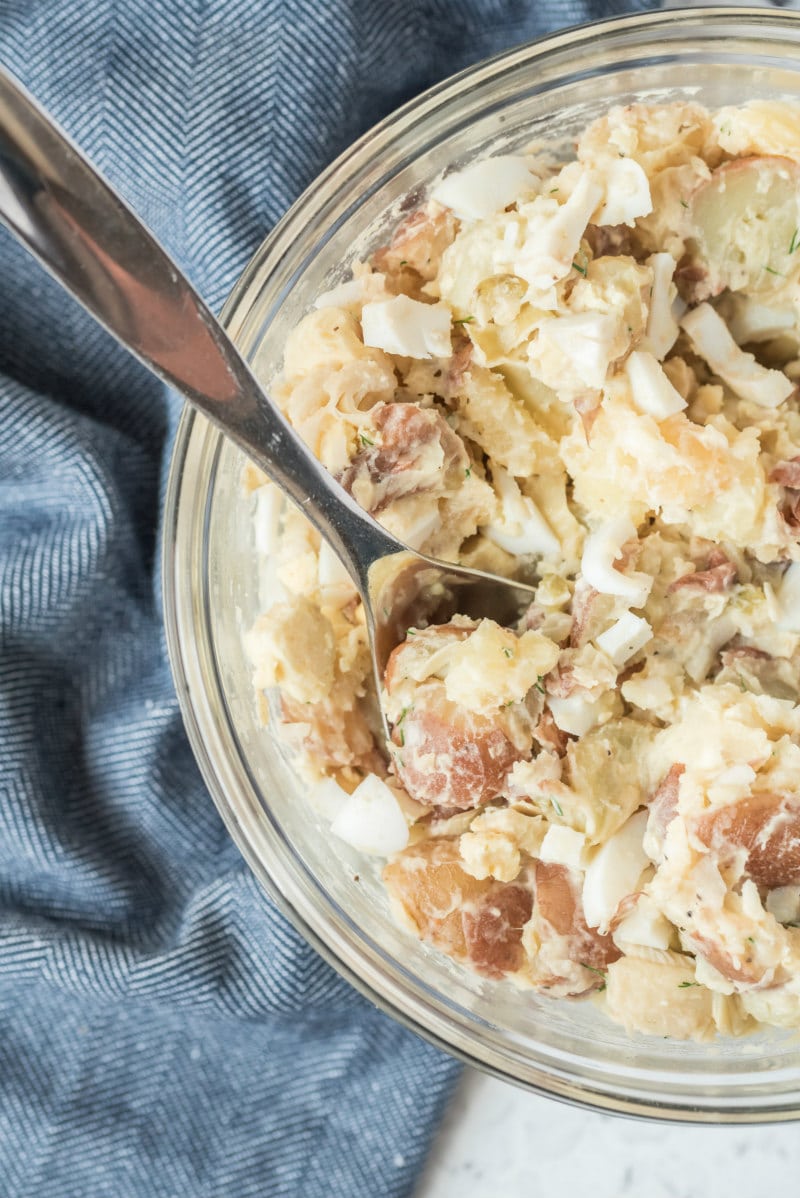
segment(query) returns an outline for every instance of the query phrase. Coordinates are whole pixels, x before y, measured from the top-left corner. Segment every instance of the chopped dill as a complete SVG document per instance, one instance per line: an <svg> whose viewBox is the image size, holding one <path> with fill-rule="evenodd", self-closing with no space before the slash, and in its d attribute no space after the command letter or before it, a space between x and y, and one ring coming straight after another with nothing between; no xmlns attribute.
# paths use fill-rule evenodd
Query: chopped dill
<svg viewBox="0 0 800 1198"><path fill-rule="evenodd" d="M601 978L603 983L601 987L597 988L602 992L606 987L606 973L600 969L584 962L579 963L586 969Z"/></svg>
<svg viewBox="0 0 800 1198"><path fill-rule="evenodd" d="M400 746L405 747L405 731L401 726L403 721L410 710L412 709L411 706L405 706L402 710L396 722L395 727L399 731L400 741Z"/></svg>

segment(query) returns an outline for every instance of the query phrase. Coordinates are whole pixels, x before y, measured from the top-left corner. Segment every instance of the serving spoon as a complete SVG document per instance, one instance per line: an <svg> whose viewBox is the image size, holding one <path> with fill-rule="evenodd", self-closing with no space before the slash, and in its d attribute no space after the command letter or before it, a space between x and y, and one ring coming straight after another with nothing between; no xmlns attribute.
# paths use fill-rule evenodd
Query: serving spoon
<svg viewBox="0 0 800 1198"><path fill-rule="evenodd" d="M378 694L389 656L421 612L430 617L443 610L510 621L534 598L533 588L500 577L438 561L404 545L361 508L319 462L279 412L210 310L146 227L24 88L0 67L0 219L66 290L129 351L227 435L301 510L342 561L363 600ZM390 731L381 709L386 739Z"/></svg>

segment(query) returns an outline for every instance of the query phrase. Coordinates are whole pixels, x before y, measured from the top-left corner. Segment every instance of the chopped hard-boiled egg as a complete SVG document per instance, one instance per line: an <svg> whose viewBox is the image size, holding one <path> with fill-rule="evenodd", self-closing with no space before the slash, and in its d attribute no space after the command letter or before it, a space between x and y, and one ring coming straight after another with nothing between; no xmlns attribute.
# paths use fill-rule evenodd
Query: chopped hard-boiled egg
<svg viewBox="0 0 800 1198"><path fill-rule="evenodd" d="M794 884L776 888L767 893L765 905L767 911L774 916L779 923L786 924L796 924L800 919L800 886Z"/></svg>
<svg viewBox="0 0 800 1198"><path fill-rule="evenodd" d="M515 201L522 199L538 189L539 181L531 172L532 161L520 156L501 155L475 162L460 170L447 175L433 190L432 197L435 201L452 210L460 220L475 220L489 217L503 210Z"/></svg>
<svg viewBox="0 0 800 1198"><path fill-rule="evenodd" d="M633 225L636 218L648 215L653 209L649 180L641 165L632 158L609 158L603 165L603 177L605 185L605 194L603 202L592 218L594 225Z"/></svg>
<svg viewBox="0 0 800 1198"><path fill-rule="evenodd" d="M642 874L651 865L642 844L648 817L647 811L640 811L634 815L607 841L596 849L586 869L582 894L585 917L588 925L606 933L621 901L635 892Z"/></svg>
<svg viewBox="0 0 800 1198"><path fill-rule="evenodd" d="M612 933L614 941L623 951L633 946L659 950L669 950L673 937L672 926L647 894L640 894L631 909L619 922Z"/></svg>
<svg viewBox="0 0 800 1198"><path fill-rule="evenodd" d="M533 202L526 240L518 252L514 267L515 274L527 281L535 291L545 291L571 271L583 237L594 210L604 195L603 186L590 171L582 171L565 202L561 205L554 196L542 197Z"/></svg>
<svg viewBox="0 0 800 1198"><path fill-rule="evenodd" d="M614 564L622 555L623 545L637 537L636 528L628 517L616 517L606 522L588 535L585 543L581 565L581 571L585 580L600 593L622 597L635 606L642 606L652 587L653 579L641 573L625 574L615 568Z"/></svg>
<svg viewBox="0 0 800 1198"><path fill-rule="evenodd" d="M324 539L320 544L318 563L318 578L320 587L343 586L355 591L355 586L347 570L338 556Z"/></svg>
<svg viewBox="0 0 800 1198"><path fill-rule="evenodd" d="M548 703L554 721L557 727L570 735L581 736L597 725L606 711L605 695L595 699L583 691L561 698L550 696Z"/></svg>
<svg viewBox="0 0 800 1198"><path fill-rule="evenodd" d="M586 841L583 834L567 826L553 824L548 829L543 839L539 853L540 859L545 862L562 865L575 870L583 869L586 846Z"/></svg>
<svg viewBox="0 0 800 1198"><path fill-rule="evenodd" d="M794 392L795 386L781 371L761 366L752 355L739 348L720 315L707 303L702 303L685 314L680 324L690 337L696 350L737 395L765 408L776 408Z"/></svg>
<svg viewBox="0 0 800 1198"><path fill-rule="evenodd" d="M422 359L450 356L451 350L451 313L444 304L426 304L401 294L386 300L365 304L362 310L361 320L364 344L396 355Z"/></svg>
<svg viewBox="0 0 800 1198"><path fill-rule="evenodd" d="M669 252L659 252L651 255L646 262L653 272L653 281L650 296L645 336L640 343L640 349L651 354L659 361L663 359L675 343L679 333L679 326L673 310L676 292L673 282L676 262Z"/></svg>
<svg viewBox="0 0 800 1198"><path fill-rule="evenodd" d="M796 337L797 313L791 306L775 307L761 303L757 300L741 293L732 293L727 299L726 305L729 331L738 345L769 341L785 335Z"/></svg>
<svg viewBox="0 0 800 1198"><path fill-rule="evenodd" d="M496 492L500 501L500 518L483 527L482 531L487 538L507 552L520 556L532 555L548 557L560 554L561 544L532 499L521 492L516 482L507 471L494 464L493 479Z"/></svg>
<svg viewBox="0 0 800 1198"><path fill-rule="evenodd" d="M342 282L325 292L319 294L314 301L314 307L318 309L329 307L347 308L352 305L361 303L364 298L364 283L362 278L355 278Z"/></svg>
<svg viewBox="0 0 800 1198"><path fill-rule="evenodd" d="M330 823L339 815L349 800L349 795L332 777L326 777L315 783L309 794L311 805L323 819Z"/></svg>
<svg viewBox="0 0 800 1198"><path fill-rule="evenodd" d="M634 350L625 361L625 371L630 387L634 405L641 411L659 421L664 420L687 408L687 403L670 381L662 367L653 354L642 350Z"/></svg>
<svg viewBox="0 0 800 1198"><path fill-rule="evenodd" d="M788 567L782 579L775 596L779 612L778 625L782 630L800 634L800 562L792 562Z"/></svg>
<svg viewBox="0 0 800 1198"><path fill-rule="evenodd" d="M572 369L585 387L592 389L602 388L608 373L610 349L617 337L619 324L618 319L612 315L599 312L586 312L547 318L539 322L537 351L543 344L552 343L569 361Z"/></svg>
<svg viewBox="0 0 800 1198"><path fill-rule="evenodd" d="M653 631L648 621L629 611L623 614L613 625L595 638L597 646L606 653L615 665L620 668L652 639Z"/></svg>
<svg viewBox="0 0 800 1198"><path fill-rule="evenodd" d="M369 775L356 788L336 814L331 824L332 833L361 852L384 857L400 851L407 846L409 835L408 825L397 799L390 788L377 775Z"/></svg>

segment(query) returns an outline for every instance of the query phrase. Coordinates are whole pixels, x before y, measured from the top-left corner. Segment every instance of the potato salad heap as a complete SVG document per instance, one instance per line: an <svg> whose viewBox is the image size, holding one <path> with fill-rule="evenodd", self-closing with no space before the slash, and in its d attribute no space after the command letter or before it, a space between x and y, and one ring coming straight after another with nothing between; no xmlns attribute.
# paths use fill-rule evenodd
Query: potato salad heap
<svg viewBox="0 0 800 1198"><path fill-rule="evenodd" d="M355 499L404 542L437 557L534 583L536 597L514 628L457 615L445 624L410 629L389 660L382 699L392 730L391 761L382 752L362 605L347 574L303 518L251 469L258 543L269 559L272 604L248 636L256 689L278 688L281 722L334 836L380 859L392 910L417 936L485 976L557 998L590 995L631 1032L700 1040L770 1025L800 1027L800 187L800 109L765 101L711 113L691 103L616 108L587 128L566 165L545 151L475 160L449 172L353 277L322 296L288 339L281 376L268 383L291 424Z"/></svg>

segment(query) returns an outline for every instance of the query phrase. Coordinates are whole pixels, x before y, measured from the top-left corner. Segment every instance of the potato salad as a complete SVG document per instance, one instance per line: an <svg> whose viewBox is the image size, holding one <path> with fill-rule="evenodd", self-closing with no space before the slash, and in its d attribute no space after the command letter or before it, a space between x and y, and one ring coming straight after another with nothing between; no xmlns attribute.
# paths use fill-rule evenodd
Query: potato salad
<svg viewBox="0 0 800 1198"><path fill-rule="evenodd" d="M280 376L265 381L292 426L355 499L406 544L440 558L530 583L535 597L513 627L456 613L445 622L410 628L388 662L381 697L374 693L363 607L349 575L301 515L252 467L245 474L270 600L246 644L265 713L268 695L316 806L331 823L331 848L345 841L380 868L393 916L434 949L484 976L556 1000L590 997L629 1032L700 1040L772 1026L800 1026L800 108L758 101L713 112L685 103L615 107L583 131L569 159L546 148L455 163L376 251L317 301L287 340ZM392 728L388 757L383 746L378 701Z"/></svg>

